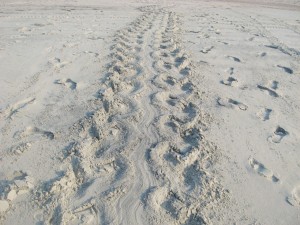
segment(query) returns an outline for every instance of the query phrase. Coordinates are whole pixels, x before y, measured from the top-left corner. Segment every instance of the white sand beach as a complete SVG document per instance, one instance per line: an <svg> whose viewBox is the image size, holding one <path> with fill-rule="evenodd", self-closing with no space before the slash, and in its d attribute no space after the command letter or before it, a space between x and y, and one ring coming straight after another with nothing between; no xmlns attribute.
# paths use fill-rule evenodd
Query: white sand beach
<svg viewBox="0 0 300 225"><path fill-rule="evenodd" d="M0 0L0 225L75 225L79 224L100 225L178 225L224 224L250 225L296 225L300 223L300 0L267 0L263 1L229 0L210 1L198 0L177 1L133 0L44 0Z"/></svg>

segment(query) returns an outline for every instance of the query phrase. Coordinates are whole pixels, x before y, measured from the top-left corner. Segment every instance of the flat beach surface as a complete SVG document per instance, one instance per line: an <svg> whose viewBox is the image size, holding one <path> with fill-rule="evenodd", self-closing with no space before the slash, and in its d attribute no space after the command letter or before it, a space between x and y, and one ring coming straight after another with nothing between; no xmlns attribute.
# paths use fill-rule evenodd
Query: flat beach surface
<svg viewBox="0 0 300 225"><path fill-rule="evenodd" d="M220 224L291 225L300 224L300 3L292 0L274 1L210 1L98 0L44 0L0 0L0 225L75 225L79 224L100 225L180 225Z"/></svg>

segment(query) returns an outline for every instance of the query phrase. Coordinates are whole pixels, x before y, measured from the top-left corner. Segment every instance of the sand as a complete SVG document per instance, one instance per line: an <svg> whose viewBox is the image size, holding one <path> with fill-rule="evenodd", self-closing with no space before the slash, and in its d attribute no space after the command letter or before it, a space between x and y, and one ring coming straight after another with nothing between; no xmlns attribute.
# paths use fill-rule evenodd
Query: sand
<svg viewBox="0 0 300 225"><path fill-rule="evenodd" d="M300 103L299 99L300 15L300 3L292 0L278 1L120 1L95 0L79 1L17 1L0 1L0 131L0 224L154 224L292 224L300 224Z"/></svg>

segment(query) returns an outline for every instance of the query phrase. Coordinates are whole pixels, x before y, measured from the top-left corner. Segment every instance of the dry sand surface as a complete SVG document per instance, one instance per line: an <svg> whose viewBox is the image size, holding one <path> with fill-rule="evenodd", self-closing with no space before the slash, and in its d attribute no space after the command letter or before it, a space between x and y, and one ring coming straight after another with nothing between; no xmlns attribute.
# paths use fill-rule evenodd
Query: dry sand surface
<svg viewBox="0 0 300 225"><path fill-rule="evenodd" d="M0 0L0 224L7 225L56 225L97 224L156 225L183 224L187 225L218 224L295 225L300 224L300 27L300 2L291 0L275 1L214 1L92 0L19 0Z"/></svg>

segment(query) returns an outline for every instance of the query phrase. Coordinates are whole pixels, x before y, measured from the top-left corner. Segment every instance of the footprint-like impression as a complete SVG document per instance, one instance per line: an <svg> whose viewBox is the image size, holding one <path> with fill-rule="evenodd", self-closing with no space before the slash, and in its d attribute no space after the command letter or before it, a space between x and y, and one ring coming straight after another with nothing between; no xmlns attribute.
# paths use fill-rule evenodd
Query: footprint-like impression
<svg viewBox="0 0 300 225"><path fill-rule="evenodd" d="M257 86L261 91L265 92L271 96L275 97L279 97L278 93L274 90L277 90L278 88L278 86L279 82L277 81L270 81L268 85L266 86L261 85L257 85Z"/></svg>
<svg viewBox="0 0 300 225"><path fill-rule="evenodd" d="M277 67L283 69L286 73L291 74L293 74L293 70L291 68L279 65L277 65Z"/></svg>
<svg viewBox="0 0 300 225"><path fill-rule="evenodd" d="M49 59L49 63L53 65L55 67L53 68L60 69L64 67L68 64L72 62L66 61L62 61L61 59L57 58L51 58L53 59Z"/></svg>
<svg viewBox="0 0 300 225"><path fill-rule="evenodd" d="M24 131L20 131L15 134L14 137L20 138L24 138L32 135L38 134L43 136L51 140L55 139L54 138L54 133L51 133L53 132L43 130L36 127L27 127Z"/></svg>
<svg viewBox="0 0 300 225"><path fill-rule="evenodd" d="M292 190L290 197L289 195L286 200L290 205L298 207L300 206L300 185L296 187Z"/></svg>
<svg viewBox="0 0 300 225"><path fill-rule="evenodd" d="M266 52L262 52L258 54L258 56L263 57L267 56L267 53Z"/></svg>
<svg viewBox="0 0 300 225"><path fill-rule="evenodd" d="M231 67L227 69L227 70L225 71L231 75L233 75L234 71L234 67Z"/></svg>
<svg viewBox="0 0 300 225"><path fill-rule="evenodd" d="M77 87L77 83L72 80L68 78L67 79L63 79L57 80L53 83L58 84L60 84L65 86L71 89L71 90L75 90Z"/></svg>
<svg viewBox="0 0 300 225"><path fill-rule="evenodd" d="M223 98L220 97L217 99L217 103L221 106L223 106L229 108L237 108L241 110L246 111L248 108L248 106L242 103L237 101L230 98Z"/></svg>
<svg viewBox="0 0 300 225"><path fill-rule="evenodd" d="M279 97L279 96L275 91L270 88L260 85L257 85L257 86L260 90L265 92L269 94L270 96L275 97Z"/></svg>
<svg viewBox="0 0 300 225"><path fill-rule="evenodd" d="M214 47L215 46L209 46L211 47L206 47L199 51L202 52L200 53L206 54L210 52Z"/></svg>
<svg viewBox="0 0 300 225"><path fill-rule="evenodd" d="M279 49L279 46L275 45L265 45L265 47L273 49Z"/></svg>
<svg viewBox="0 0 300 225"><path fill-rule="evenodd" d="M278 89L278 83L279 85L278 81L272 81L270 85L271 88L275 90Z"/></svg>
<svg viewBox="0 0 300 225"><path fill-rule="evenodd" d="M272 171L266 168L263 164L259 162L255 159L254 158L250 158L249 161L249 163L252 169L260 175L267 178L268 179L274 182L278 182L279 180L279 178L274 175Z"/></svg>
<svg viewBox="0 0 300 225"><path fill-rule="evenodd" d="M28 98L16 103L10 107L8 108L7 109L5 113L7 114L7 118L10 119L12 119L14 115L18 113L21 110L25 108L30 104L34 103L35 102L35 98Z"/></svg>
<svg viewBox="0 0 300 225"><path fill-rule="evenodd" d="M227 58L231 59L236 62L240 62L242 61L238 58L233 56L227 56Z"/></svg>
<svg viewBox="0 0 300 225"><path fill-rule="evenodd" d="M236 78L232 77L228 77L226 80L222 80L221 83L228 86L237 86L238 80Z"/></svg>
<svg viewBox="0 0 300 225"><path fill-rule="evenodd" d="M176 61L176 66L180 69L184 69L188 67L190 63L189 58L185 53L182 57L180 57L176 58L175 63Z"/></svg>
<svg viewBox="0 0 300 225"><path fill-rule="evenodd" d="M265 108L261 110L257 113L258 119L259 117L262 121L266 121L270 119L270 115L272 111L272 109L266 108Z"/></svg>
<svg viewBox="0 0 300 225"><path fill-rule="evenodd" d="M267 139L270 139L268 140L274 143L280 143L283 138L289 134L286 130L279 126L278 126L272 135L273 136L271 136Z"/></svg>

